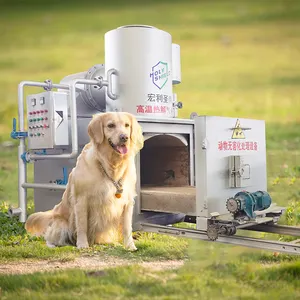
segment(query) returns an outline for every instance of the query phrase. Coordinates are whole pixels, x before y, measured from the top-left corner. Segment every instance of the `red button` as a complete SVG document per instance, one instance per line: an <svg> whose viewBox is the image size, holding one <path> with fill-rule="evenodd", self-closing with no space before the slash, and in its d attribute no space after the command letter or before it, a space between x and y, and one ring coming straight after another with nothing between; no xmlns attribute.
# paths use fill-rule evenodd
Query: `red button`
<svg viewBox="0 0 300 300"><path fill-rule="evenodd" d="M34 113L30 112L29 111L29 115L32 115Z"/></svg>
<svg viewBox="0 0 300 300"><path fill-rule="evenodd" d="M48 128L49 126L45 124L44 123L44 128Z"/></svg>
<svg viewBox="0 0 300 300"><path fill-rule="evenodd" d="M43 111L46 113L49 111L47 110Z"/></svg>
<svg viewBox="0 0 300 300"><path fill-rule="evenodd" d="M37 111L37 114L41 113L39 112L41 111Z"/></svg>
<svg viewBox="0 0 300 300"><path fill-rule="evenodd" d="M48 120L47 116L46 118L45 116L44 120Z"/></svg>
<svg viewBox="0 0 300 300"><path fill-rule="evenodd" d="M40 113L44 113L43 109L42 111L41 109Z"/></svg>
<svg viewBox="0 0 300 300"><path fill-rule="evenodd" d="M35 110L33 113L34 114L36 114Z"/></svg>

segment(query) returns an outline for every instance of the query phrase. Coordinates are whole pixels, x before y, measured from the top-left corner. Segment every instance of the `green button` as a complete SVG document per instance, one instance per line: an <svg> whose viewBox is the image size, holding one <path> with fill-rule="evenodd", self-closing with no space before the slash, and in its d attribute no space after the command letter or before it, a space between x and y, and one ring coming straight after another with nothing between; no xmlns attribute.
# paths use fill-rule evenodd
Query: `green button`
<svg viewBox="0 0 300 300"><path fill-rule="evenodd" d="M36 118L34 118L33 120L35 123L36 119Z"/></svg>
<svg viewBox="0 0 300 300"><path fill-rule="evenodd" d="M29 122L32 122L34 120L30 119Z"/></svg>
<svg viewBox="0 0 300 300"><path fill-rule="evenodd" d="M44 118L40 118L40 120L44 120Z"/></svg>
<svg viewBox="0 0 300 300"><path fill-rule="evenodd" d="M37 132L37 136L40 136L42 134L38 133Z"/></svg>

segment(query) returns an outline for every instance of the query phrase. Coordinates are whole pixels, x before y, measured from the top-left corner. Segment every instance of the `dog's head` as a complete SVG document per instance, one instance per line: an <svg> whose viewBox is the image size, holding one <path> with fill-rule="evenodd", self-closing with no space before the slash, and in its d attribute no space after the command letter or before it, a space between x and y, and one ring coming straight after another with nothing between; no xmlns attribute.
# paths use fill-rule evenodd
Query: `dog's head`
<svg viewBox="0 0 300 300"><path fill-rule="evenodd" d="M108 149L114 151L117 155L121 156L128 155L134 155L143 148L144 144L144 140L141 127L138 123L136 119L132 114L124 112L108 112L95 115L91 121L88 126L88 133L91 139L92 143L98 147L104 146Z"/></svg>

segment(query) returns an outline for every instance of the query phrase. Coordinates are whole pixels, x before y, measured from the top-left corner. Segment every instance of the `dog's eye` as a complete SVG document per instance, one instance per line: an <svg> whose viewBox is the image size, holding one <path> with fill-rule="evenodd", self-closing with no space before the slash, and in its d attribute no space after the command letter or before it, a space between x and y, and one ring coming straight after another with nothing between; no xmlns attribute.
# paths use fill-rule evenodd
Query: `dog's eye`
<svg viewBox="0 0 300 300"><path fill-rule="evenodd" d="M125 125L125 127L129 127L130 126L127 122Z"/></svg>
<svg viewBox="0 0 300 300"><path fill-rule="evenodd" d="M109 125L108 123L108 128L114 128L115 126L115 124L111 123Z"/></svg>

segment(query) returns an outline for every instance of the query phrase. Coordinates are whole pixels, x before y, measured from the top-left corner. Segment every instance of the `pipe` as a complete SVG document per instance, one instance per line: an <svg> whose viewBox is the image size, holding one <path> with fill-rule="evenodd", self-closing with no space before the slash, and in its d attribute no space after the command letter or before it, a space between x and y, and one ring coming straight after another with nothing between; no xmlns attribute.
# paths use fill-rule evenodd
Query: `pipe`
<svg viewBox="0 0 300 300"><path fill-rule="evenodd" d="M20 138L18 149L18 204L19 208L14 208L10 207L7 213L11 216L18 216L20 222L25 222L27 217L27 190L23 186L27 179L27 172L26 163L22 160L21 155L26 152L25 138ZM18 125L19 131L24 132L24 86L50 87L48 83L44 83L29 81L22 81L18 86ZM53 89L54 88L69 89L69 86L65 85L57 84L52 84Z"/></svg>
<svg viewBox="0 0 300 300"><path fill-rule="evenodd" d="M8 211L8 215L11 217L15 216L19 216L19 219L21 214L22 214L22 210L21 208L17 208L9 207Z"/></svg>
<svg viewBox="0 0 300 300"><path fill-rule="evenodd" d="M18 147L18 196L19 206L15 211L11 211L12 215L18 215L19 217L19 221L21 222L25 222L27 217L27 192L22 186L23 183L26 182L27 176L27 168L26 163L22 160L21 156L25 151L25 139L23 138L24 139L20 139L20 143ZM20 131L24 131L20 127ZM20 209L20 214L19 212Z"/></svg>
<svg viewBox="0 0 300 300"><path fill-rule="evenodd" d="M98 85L100 81L94 80L80 79L76 79L71 82L70 87L70 95L71 129L71 135L72 139L71 143L72 148L72 152L68 154L45 155L41 155L33 154L29 153L28 156L30 160L54 159L68 159L75 158L78 154L78 138L77 119L77 115L76 92L76 84L81 84Z"/></svg>
<svg viewBox="0 0 300 300"><path fill-rule="evenodd" d="M28 188L39 189L59 190L64 190L66 189L66 185L50 184L52 183L47 184L41 183L30 183L26 182L22 184L22 187L26 189Z"/></svg>

